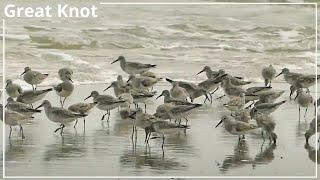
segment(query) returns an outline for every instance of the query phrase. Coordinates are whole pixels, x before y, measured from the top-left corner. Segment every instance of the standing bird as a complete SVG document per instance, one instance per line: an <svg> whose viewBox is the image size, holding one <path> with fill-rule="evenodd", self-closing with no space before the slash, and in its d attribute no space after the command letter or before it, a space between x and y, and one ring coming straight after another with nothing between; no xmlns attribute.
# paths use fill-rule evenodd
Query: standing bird
<svg viewBox="0 0 320 180"><path fill-rule="evenodd" d="M59 130L60 130L60 134L62 134L66 124L67 124L74 121L79 118L83 118L87 116L87 114L83 114L75 113L69 110L63 108L57 107L53 107L49 101L48 100L44 100L43 103L36 108L37 109L41 107L44 107L45 113L48 119L56 123L60 123L60 127L55 130L54 132L56 132Z"/></svg>
<svg viewBox="0 0 320 180"><path fill-rule="evenodd" d="M133 75L140 74L151 69L156 67L156 65L150 64L145 64L137 62L129 62L125 60L124 56L119 56L116 60L111 63L112 64L118 61L120 61L120 66L123 71L130 75Z"/></svg>
<svg viewBox="0 0 320 180"><path fill-rule="evenodd" d="M247 123L240 121L235 120L234 118L230 116L224 115L217 125L216 124L216 128L222 123L224 123L225 129L231 134L238 135L239 137L239 142L243 136L258 128L258 127L252 124Z"/></svg>
<svg viewBox="0 0 320 180"><path fill-rule="evenodd" d="M86 115L88 115L91 110L92 109L94 108L97 103L98 102L93 102L95 103L77 103L72 105L68 107L68 110L72 111L72 112L81 114ZM74 128L75 128L77 124L78 120L77 118L75 125L74 124ZM84 123L84 129L85 127L85 117L83 117Z"/></svg>
<svg viewBox="0 0 320 180"><path fill-rule="evenodd" d="M301 89L300 88L297 92L297 95L295 99L296 101L296 98L299 105L299 122L300 120L300 109L301 107L305 107L306 109L304 115L304 119L306 116L306 115L309 105L313 104L313 98L310 94L305 92Z"/></svg>
<svg viewBox="0 0 320 180"><path fill-rule="evenodd" d="M310 92L309 87L313 86L313 84L314 86L316 82L317 81L315 80L320 78L320 75L317 76L317 77L314 75L302 75L298 77L290 87L290 98L291 100L291 95L297 90L301 88L304 88L308 90L308 92Z"/></svg>
<svg viewBox="0 0 320 180"><path fill-rule="evenodd" d="M32 115L36 113L40 113L42 111L40 110L34 109L29 107L27 104L19 102L13 100L13 98L9 97L7 100L7 104L6 106L8 110L10 110L23 114L23 115L28 117L32 117Z"/></svg>
<svg viewBox="0 0 320 180"><path fill-rule="evenodd" d="M224 107L225 107L231 111L237 111L242 110L245 104L245 94L243 93L241 93L240 96L233 96L225 105L224 103Z"/></svg>
<svg viewBox="0 0 320 180"><path fill-rule="evenodd" d="M2 104L0 104L0 108L1 114L0 116L2 121L5 119L4 121L4 123L10 126L9 139L11 138L12 128L12 126L18 126L20 127L20 131L23 139L25 138L23 130L22 124L25 124L30 117L24 115L18 112L10 110L5 109L5 118L4 119L3 116L3 114L2 113L4 109Z"/></svg>
<svg viewBox="0 0 320 180"><path fill-rule="evenodd" d="M155 99L161 98L159 97L164 96L164 103L170 103L174 105L191 105L193 104L184 100L179 100L181 99L175 98L170 96L170 92L167 90L163 90L162 93Z"/></svg>
<svg viewBox="0 0 320 180"><path fill-rule="evenodd" d="M70 78L72 78L73 74L73 70L70 68L67 67L59 69L58 74L60 79L63 79L66 74L69 75Z"/></svg>
<svg viewBox="0 0 320 180"><path fill-rule="evenodd" d="M315 134L316 132L316 128L318 133L320 130L320 123L319 118L320 120L320 115L317 115L317 124L316 122L316 118L313 118L309 125L309 129L307 130L305 134L306 144L310 143L309 142L309 138ZM320 136L318 139L318 143L320 138ZM317 129L316 127L317 125Z"/></svg>
<svg viewBox="0 0 320 180"><path fill-rule="evenodd" d="M5 86L6 92L10 97L15 98L17 97L23 92L21 86L17 84L14 84L11 79L8 79L6 82L6 88Z"/></svg>
<svg viewBox="0 0 320 180"><path fill-rule="evenodd" d="M107 95L98 95L100 94L96 91L92 91L90 95L83 100L85 100L91 97L93 98L93 102L97 102L97 108L103 111L107 111L106 112L102 117L101 120L104 120L105 116L108 115L107 121L109 122L110 114L111 114L110 112L111 110L116 108L124 104L127 101L117 99L111 96Z"/></svg>
<svg viewBox="0 0 320 180"><path fill-rule="evenodd" d="M269 85L271 88L271 82L274 77L275 77L276 73L276 71L274 67L270 64L269 66L263 67L262 72L262 76L264 79L265 83L265 87L267 87Z"/></svg>
<svg viewBox="0 0 320 180"><path fill-rule="evenodd" d="M286 102L285 100L280 102L274 103L262 103L255 106L251 109L250 114L251 114L256 110L257 110L261 113L266 114L270 114L276 110L283 104ZM251 117L253 117L252 114Z"/></svg>
<svg viewBox="0 0 320 180"><path fill-rule="evenodd" d="M23 78L28 84L32 85L32 89L35 90L37 89L37 85L44 81L48 76L50 74L44 74L37 71L32 71L30 67L25 67L24 72L20 75L22 76L23 74Z"/></svg>
<svg viewBox="0 0 320 180"><path fill-rule="evenodd" d="M30 104L32 107L32 104L40 100L45 97L45 96L48 92L52 91L52 88L48 88L50 89L40 90L28 91L24 92L17 97L17 102L21 102L26 104Z"/></svg>
<svg viewBox="0 0 320 180"><path fill-rule="evenodd" d="M218 71L212 71L210 67L209 66L205 66L201 71L196 74L197 75L202 74L200 73L205 72L208 79L211 79L216 77L220 74L219 73Z"/></svg>
<svg viewBox="0 0 320 180"><path fill-rule="evenodd" d="M144 76L140 76L140 77L134 75L130 75L128 80L127 83L131 82L132 86L134 89L139 90L148 91L148 89L152 87L163 78L153 78Z"/></svg>
<svg viewBox="0 0 320 180"><path fill-rule="evenodd" d="M56 92L60 97L60 103L62 108L63 108L66 98L71 95L74 89L74 86L72 82L73 82L71 78L72 75L71 74L69 71L65 71L63 75L62 70L58 70L60 71L58 73L60 78L63 82L54 87L54 89Z"/></svg>
<svg viewBox="0 0 320 180"><path fill-rule="evenodd" d="M276 77L280 76L282 73L284 76L285 81L291 85L295 84L293 83L303 74L297 73L289 72L291 71L287 68L283 68L281 71Z"/></svg>

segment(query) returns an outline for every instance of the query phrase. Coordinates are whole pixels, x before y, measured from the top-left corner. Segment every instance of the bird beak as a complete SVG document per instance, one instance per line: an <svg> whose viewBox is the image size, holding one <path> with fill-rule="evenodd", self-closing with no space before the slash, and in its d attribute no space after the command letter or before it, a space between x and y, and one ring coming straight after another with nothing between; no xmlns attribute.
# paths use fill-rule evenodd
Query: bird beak
<svg viewBox="0 0 320 180"><path fill-rule="evenodd" d="M112 85L108 86L106 89L102 90L105 91L112 87Z"/></svg>
<svg viewBox="0 0 320 180"><path fill-rule="evenodd" d="M84 99L85 100L89 99L91 96L90 94L89 96Z"/></svg>
<svg viewBox="0 0 320 180"><path fill-rule="evenodd" d="M20 76L24 75L26 72L25 70Z"/></svg>
<svg viewBox="0 0 320 180"><path fill-rule="evenodd" d="M223 122L222 119L221 119L217 125L214 127L216 128Z"/></svg>
<svg viewBox="0 0 320 180"><path fill-rule="evenodd" d="M37 107L35 108L36 110L43 106L43 103L41 104Z"/></svg>
<svg viewBox="0 0 320 180"><path fill-rule="evenodd" d="M6 83L6 87L4 88L7 88L8 84L9 83Z"/></svg>
<svg viewBox="0 0 320 180"><path fill-rule="evenodd" d="M195 75L197 75L202 74L200 73L204 72L204 69L202 70Z"/></svg>
<svg viewBox="0 0 320 180"><path fill-rule="evenodd" d="M120 60L118 59L120 58L117 59L110 63L112 64Z"/></svg>
<svg viewBox="0 0 320 180"><path fill-rule="evenodd" d="M72 79L70 78L67 79L69 80L73 83Z"/></svg>
<svg viewBox="0 0 320 180"><path fill-rule="evenodd" d="M127 84L133 77L132 76L128 78L130 79L127 80Z"/></svg>
<svg viewBox="0 0 320 180"><path fill-rule="evenodd" d="M296 100L299 94L297 91L297 94L295 98L294 97L294 102Z"/></svg>
<svg viewBox="0 0 320 180"><path fill-rule="evenodd" d="M276 78L282 74L284 73L282 72L280 72L276 77Z"/></svg>
<svg viewBox="0 0 320 180"><path fill-rule="evenodd" d="M162 94L160 94L156 99L160 98L160 97L164 95Z"/></svg>

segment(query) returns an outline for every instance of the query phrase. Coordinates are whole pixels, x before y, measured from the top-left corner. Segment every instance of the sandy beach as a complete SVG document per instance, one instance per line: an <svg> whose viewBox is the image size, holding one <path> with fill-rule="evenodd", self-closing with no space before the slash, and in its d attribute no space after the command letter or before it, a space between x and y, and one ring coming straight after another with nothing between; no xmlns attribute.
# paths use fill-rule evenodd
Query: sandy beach
<svg viewBox="0 0 320 180"><path fill-rule="evenodd" d="M222 114L227 112L221 105L223 101L215 100L213 105L206 104L189 117L190 128L185 134L181 132L167 135L164 150L164 157L161 147L161 139L150 140L150 150L143 141L145 135L143 129L138 129L138 141L136 147L133 146L131 139L132 126L130 121L121 119L116 109L112 111L109 124L105 121L100 120L103 112L95 108L87 118L85 131L84 132L82 119L75 130L72 124L66 128L62 137L59 133L52 133L59 125L48 120L43 112L24 127L26 139L22 141L18 134L18 129L14 130L12 140L6 142L6 176L68 176L72 175L83 176L119 176L144 175L171 176L175 175L184 176L218 176L222 175L251 176L265 176L269 175L280 176L313 176L315 172L315 135L311 140L310 147L305 147L304 133L314 115L313 106L309 109L306 120L302 118L299 124L298 115L298 105L288 99L288 85L279 83L275 83L273 89L287 91L279 100L284 99L289 100L273 114L277 124L275 132L278 136L278 141L276 146L269 144L268 139L264 144L259 131L246 136L245 140L238 144L238 137L227 133L222 127L214 128ZM89 85L77 86L70 99L66 100L67 106L77 102L82 102L84 98L88 96L92 90L102 91L109 84L95 84ZM148 103L147 112L153 114L158 104L162 103L163 99L157 100L153 98ZM58 96L52 91L46 97L55 107L59 105ZM169 87L167 82L161 82L156 88L158 92ZM197 99L196 102L202 103L204 99ZM214 97L221 95L221 89ZM113 94L112 89L106 94ZM315 97L314 87L311 91Z"/></svg>

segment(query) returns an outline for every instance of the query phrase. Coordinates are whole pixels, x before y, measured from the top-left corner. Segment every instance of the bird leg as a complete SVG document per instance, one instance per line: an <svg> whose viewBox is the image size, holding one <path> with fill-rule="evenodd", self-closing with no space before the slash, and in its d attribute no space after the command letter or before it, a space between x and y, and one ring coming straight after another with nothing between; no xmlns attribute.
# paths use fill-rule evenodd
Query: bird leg
<svg viewBox="0 0 320 180"><path fill-rule="evenodd" d="M10 126L9 137L9 139L11 139L12 127L13 126Z"/></svg>
<svg viewBox="0 0 320 180"><path fill-rule="evenodd" d="M147 113L147 107L146 103L144 103L145 109L145 113Z"/></svg>
<svg viewBox="0 0 320 180"><path fill-rule="evenodd" d="M64 97L62 104L62 109L64 105L67 97Z"/></svg>
<svg viewBox="0 0 320 180"><path fill-rule="evenodd" d="M73 127L76 128L77 122L78 124L78 119L77 119Z"/></svg>
<svg viewBox="0 0 320 180"><path fill-rule="evenodd" d="M85 118L83 119L84 123L84 129L85 127L85 120L86 122Z"/></svg>
<svg viewBox="0 0 320 180"><path fill-rule="evenodd" d="M299 123L300 121L300 105L299 107Z"/></svg>
<svg viewBox="0 0 320 180"><path fill-rule="evenodd" d="M213 98L211 93L209 93L210 99L210 103L212 106L213 100Z"/></svg>
<svg viewBox="0 0 320 180"><path fill-rule="evenodd" d="M111 112L110 111L110 110L107 111L108 115L107 122L109 122Z"/></svg>
<svg viewBox="0 0 320 180"><path fill-rule="evenodd" d="M187 127L188 120L185 116L184 119L186 120L186 124L185 124Z"/></svg>
<svg viewBox="0 0 320 180"><path fill-rule="evenodd" d="M131 138L133 141L133 136L135 132L134 124L132 128L132 133Z"/></svg>
<svg viewBox="0 0 320 180"><path fill-rule="evenodd" d="M65 127L65 125L63 123L60 131L60 135L62 135L63 131L63 130Z"/></svg>
<svg viewBox="0 0 320 180"><path fill-rule="evenodd" d="M162 134L162 141L163 139L162 144L162 148L163 150L165 139L165 137L163 133Z"/></svg>
<svg viewBox="0 0 320 180"><path fill-rule="evenodd" d="M20 129L22 137L22 139L26 139L25 138L22 125L20 123Z"/></svg>
<svg viewBox="0 0 320 180"><path fill-rule="evenodd" d="M62 125L61 123L60 126L60 127L55 130L54 133L55 133L59 130L61 129Z"/></svg>
<svg viewBox="0 0 320 180"><path fill-rule="evenodd" d="M261 133L263 140L263 144L265 141L265 140L263 131L262 129Z"/></svg>
<svg viewBox="0 0 320 180"><path fill-rule="evenodd" d="M60 104L62 108L63 106L62 97L60 97Z"/></svg>
<svg viewBox="0 0 320 180"><path fill-rule="evenodd" d="M304 114L304 118L306 118L306 115L308 110L308 106L307 106Z"/></svg>

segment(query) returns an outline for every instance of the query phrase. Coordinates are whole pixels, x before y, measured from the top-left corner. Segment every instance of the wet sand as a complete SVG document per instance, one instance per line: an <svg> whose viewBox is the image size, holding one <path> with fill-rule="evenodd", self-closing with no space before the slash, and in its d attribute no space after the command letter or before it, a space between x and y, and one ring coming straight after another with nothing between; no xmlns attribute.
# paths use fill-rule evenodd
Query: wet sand
<svg viewBox="0 0 320 180"><path fill-rule="evenodd" d="M161 139L151 139L149 149L143 141L145 135L143 129L138 129L138 142L134 148L131 138L132 127L130 121L121 119L116 109L111 112L110 123L100 120L103 112L95 108L86 120L86 130L83 129L83 121L80 120L75 130L72 124L65 128L63 136L53 132L59 125L48 120L43 112L24 127L26 139L22 141L18 134L18 129L14 129L11 141L6 141L6 176L13 176L140 176L144 175L161 176L267 176L315 176L315 135L310 140L310 147L305 147L304 133L314 115L314 108L310 107L305 121L303 116L299 124L298 117L298 105L288 99L288 84L274 83L274 89L287 91L279 100L289 100L272 115L277 122L276 131L278 137L278 141L276 146L269 144L268 139L264 144L259 131L246 136L245 140L238 144L238 137L227 133L222 127L214 128L221 116L226 110L222 107L223 101L215 100L213 105L205 105L193 113L189 118L190 129L185 133L181 132L167 135L163 152L161 148ZM78 85L71 98L66 101L66 106L78 102L82 102L84 98L88 96L92 90L102 91L108 84ZM162 97L159 101L154 98L148 102L147 113L154 113L157 106L163 102ZM59 99L55 93L51 91L46 98L55 106L59 106ZM162 82L156 86L159 95L162 89L168 89L168 83ZM222 93L220 89L214 97L220 96ZM315 98L315 87L311 91ZM203 102L202 98L195 101L199 103ZM113 90L109 90L107 94L113 94ZM8 135L8 127L6 127L6 138Z"/></svg>

